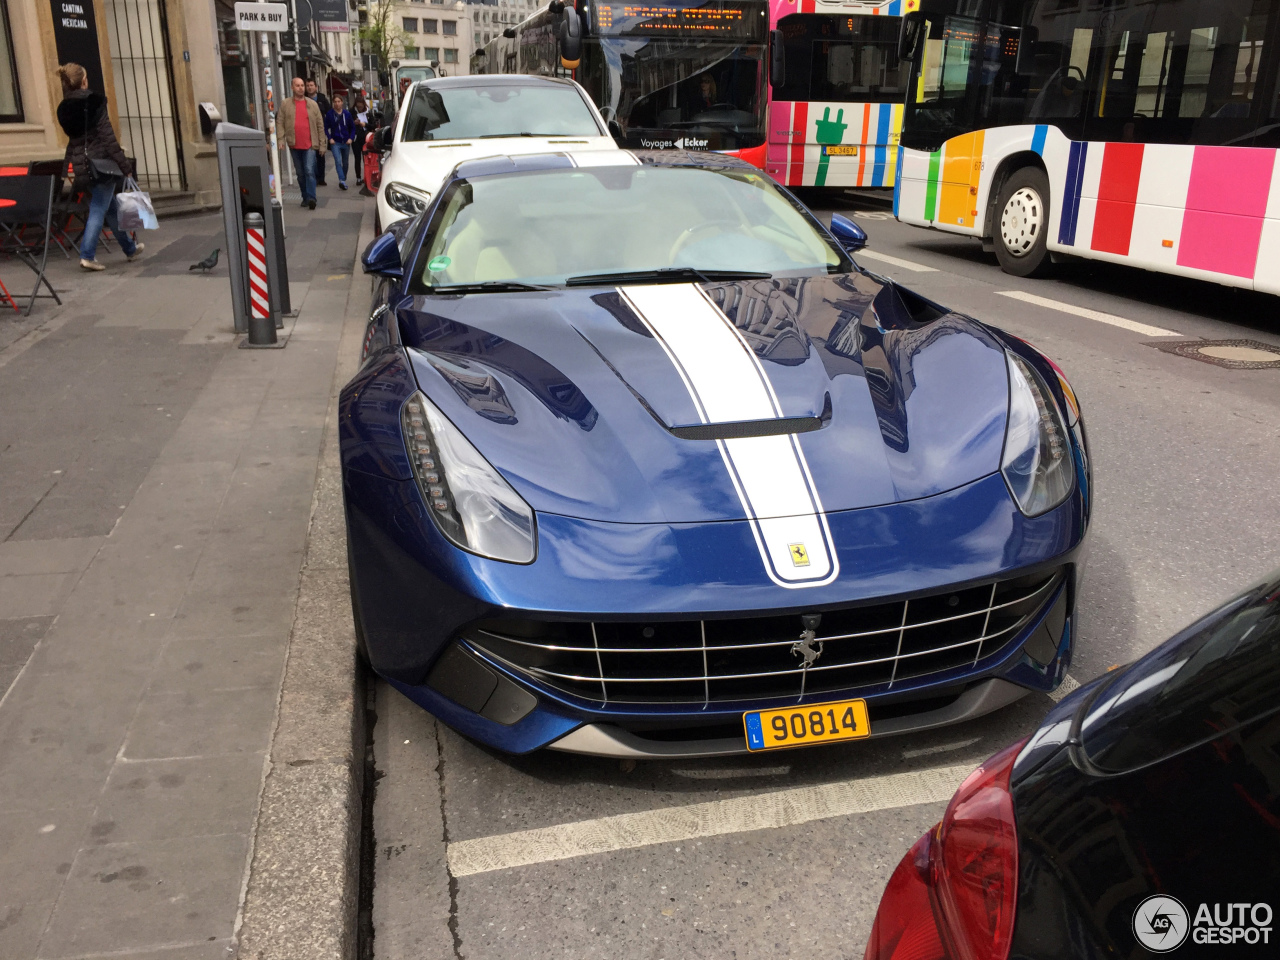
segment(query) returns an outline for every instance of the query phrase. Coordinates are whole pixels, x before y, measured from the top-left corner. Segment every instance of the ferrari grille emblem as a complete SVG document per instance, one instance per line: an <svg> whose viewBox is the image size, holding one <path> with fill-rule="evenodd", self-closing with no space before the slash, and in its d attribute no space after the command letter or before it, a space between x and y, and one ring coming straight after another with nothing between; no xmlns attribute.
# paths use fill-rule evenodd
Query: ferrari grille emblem
<svg viewBox="0 0 1280 960"><path fill-rule="evenodd" d="M803 543L794 543L789 545L789 549L792 561L794 566L799 567L809 566L810 562L806 547Z"/></svg>
<svg viewBox="0 0 1280 960"><path fill-rule="evenodd" d="M802 666L806 673L808 668L819 659L823 651L823 642L816 639L816 631L820 623L821 614L809 614L802 616L803 630L799 639L790 646L791 653L802 658Z"/></svg>

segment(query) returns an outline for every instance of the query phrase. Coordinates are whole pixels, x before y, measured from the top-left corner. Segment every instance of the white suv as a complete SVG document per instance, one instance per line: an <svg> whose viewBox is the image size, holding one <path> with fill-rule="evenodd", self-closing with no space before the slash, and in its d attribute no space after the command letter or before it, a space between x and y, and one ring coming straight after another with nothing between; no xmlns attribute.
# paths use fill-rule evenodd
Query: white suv
<svg viewBox="0 0 1280 960"><path fill-rule="evenodd" d="M600 114L583 89L573 80L521 75L482 75L423 80L410 87L402 98L378 192L377 209L379 230L424 210L448 173L460 162L487 156L613 150L618 149Z"/></svg>

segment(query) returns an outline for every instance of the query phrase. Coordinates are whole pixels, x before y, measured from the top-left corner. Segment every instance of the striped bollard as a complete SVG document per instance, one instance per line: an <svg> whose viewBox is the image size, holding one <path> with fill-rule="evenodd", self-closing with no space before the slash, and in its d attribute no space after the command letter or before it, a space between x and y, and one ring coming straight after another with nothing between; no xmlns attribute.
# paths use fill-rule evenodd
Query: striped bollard
<svg viewBox="0 0 1280 960"><path fill-rule="evenodd" d="M268 274L268 264L265 243L265 222L262 215L256 212L247 214L244 219L247 255L249 308L248 343L254 346L275 345L277 341L275 326L271 311Z"/></svg>

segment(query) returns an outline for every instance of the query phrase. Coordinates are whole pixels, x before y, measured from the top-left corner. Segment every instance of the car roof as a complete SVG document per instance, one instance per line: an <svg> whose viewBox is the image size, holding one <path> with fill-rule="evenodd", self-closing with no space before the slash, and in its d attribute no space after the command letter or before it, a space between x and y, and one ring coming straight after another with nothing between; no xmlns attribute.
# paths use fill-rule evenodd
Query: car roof
<svg viewBox="0 0 1280 960"><path fill-rule="evenodd" d="M674 150L623 150L616 153L610 151L597 154L576 154L572 156L564 152L547 152L512 156L498 155L460 162L453 172L452 179L472 179L563 168L596 166L617 163L619 153L637 165L677 168L693 168L711 170L744 169L763 174L758 168L736 157L712 152L699 153Z"/></svg>
<svg viewBox="0 0 1280 960"><path fill-rule="evenodd" d="M483 74L477 75L428 78L417 83L433 89L465 88L470 87L522 86L574 86L574 82L568 79L516 74Z"/></svg>

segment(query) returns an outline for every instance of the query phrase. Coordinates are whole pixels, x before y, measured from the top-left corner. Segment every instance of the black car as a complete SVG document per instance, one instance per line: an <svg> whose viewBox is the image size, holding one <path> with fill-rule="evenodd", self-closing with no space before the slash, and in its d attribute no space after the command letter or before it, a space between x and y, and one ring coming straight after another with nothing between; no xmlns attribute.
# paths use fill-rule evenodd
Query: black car
<svg viewBox="0 0 1280 960"><path fill-rule="evenodd" d="M1126 668L1113 670L1062 700L1031 737L996 754L966 779L951 801L941 822L918 841L895 870L884 893L866 951L866 960L1040 960L1143 957L1175 951L1190 957L1280 956L1273 911L1280 908L1280 577L1279 573L1229 602Z"/></svg>

